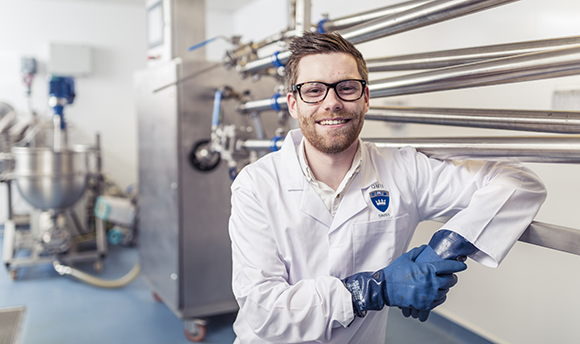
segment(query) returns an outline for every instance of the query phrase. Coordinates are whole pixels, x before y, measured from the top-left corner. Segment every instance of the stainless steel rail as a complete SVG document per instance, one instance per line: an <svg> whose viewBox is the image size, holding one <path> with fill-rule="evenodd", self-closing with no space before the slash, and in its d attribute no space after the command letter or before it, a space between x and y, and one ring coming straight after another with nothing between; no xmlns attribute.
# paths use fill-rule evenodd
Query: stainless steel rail
<svg viewBox="0 0 580 344"><path fill-rule="evenodd" d="M330 20L323 21L322 24L323 32L339 31L354 26L362 24L366 22L380 18L397 14L422 5L432 1L433 0L415 0L411 1L408 1L393 5L373 10L339 18Z"/></svg>
<svg viewBox="0 0 580 344"><path fill-rule="evenodd" d="M580 255L580 230L565 227L541 222L533 221L519 239L519 241L573 254Z"/></svg>
<svg viewBox="0 0 580 344"><path fill-rule="evenodd" d="M372 98L421 93L510 83L543 79L580 74L580 47L572 47L570 48L558 49L526 54L457 66L385 79L371 82L369 87Z"/></svg>
<svg viewBox="0 0 580 344"><path fill-rule="evenodd" d="M435 0L392 16L383 17L354 27L341 32L343 37L355 44L366 42L437 23L510 3L519 0Z"/></svg>
<svg viewBox="0 0 580 344"><path fill-rule="evenodd" d="M369 72L399 71L406 70L434 69L498 58L534 52L564 48L580 45L580 36L568 37L494 45L421 53L371 59L366 60Z"/></svg>
<svg viewBox="0 0 580 344"><path fill-rule="evenodd" d="M551 133L580 134L580 112L568 111L513 110L493 109L438 108L414 107L371 106L369 112L365 115L365 119L393 122L428 124L510 130L531 131Z"/></svg>

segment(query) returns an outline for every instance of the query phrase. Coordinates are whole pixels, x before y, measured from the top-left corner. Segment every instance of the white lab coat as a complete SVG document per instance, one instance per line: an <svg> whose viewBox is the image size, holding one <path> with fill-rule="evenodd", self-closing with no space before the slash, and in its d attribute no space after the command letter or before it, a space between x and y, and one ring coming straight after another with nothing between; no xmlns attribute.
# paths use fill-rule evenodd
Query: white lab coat
<svg viewBox="0 0 580 344"><path fill-rule="evenodd" d="M237 335L236 343L308 343L312 342L381 344L385 342L387 311L369 312L365 318L354 318L351 296L340 280L357 272L380 270L405 252L419 222L444 216L452 217L443 227L458 233L474 244L480 251L471 257L484 265L496 267L535 216L546 195L543 185L533 173L520 165L492 162L470 162L461 164L430 159L410 147L399 149L380 149L369 143L362 143L363 166L344 193L336 217L332 217L320 198L307 181L300 168L296 150L302 138L300 131L296 130L287 135L281 151L270 154L243 169L232 185L232 211L229 228L233 255L233 291L241 309L233 327ZM389 191L388 209L382 212L371 201L371 191Z"/></svg>

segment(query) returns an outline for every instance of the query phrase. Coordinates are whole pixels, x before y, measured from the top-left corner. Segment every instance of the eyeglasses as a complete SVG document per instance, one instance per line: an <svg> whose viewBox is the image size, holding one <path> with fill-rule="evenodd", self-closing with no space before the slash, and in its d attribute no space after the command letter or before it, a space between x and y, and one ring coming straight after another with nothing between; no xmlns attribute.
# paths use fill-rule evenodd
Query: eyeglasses
<svg viewBox="0 0 580 344"><path fill-rule="evenodd" d="M356 101L362 97L367 83L365 80L353 79L339 81L331 84L317 81L305 82L292 86L292 91L295 92L297 91L302 101L309 104L314 104L322 102L326 97L330 88L334 89L338 98L344 101Z"/></svg>

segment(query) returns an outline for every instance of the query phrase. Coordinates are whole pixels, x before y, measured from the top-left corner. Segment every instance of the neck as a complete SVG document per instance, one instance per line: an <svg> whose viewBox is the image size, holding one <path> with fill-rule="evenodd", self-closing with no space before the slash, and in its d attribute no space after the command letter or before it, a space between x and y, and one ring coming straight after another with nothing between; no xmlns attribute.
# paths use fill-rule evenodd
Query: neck
<svg viewBox="0 0 580 344"><path fill-rule="evenodd" d="M317 180L323 182L334 190L337 190L340 184L346 175L352 165L353 160L357 152L359 141L357 140L348 148L342 152L334 154L329 154L321 152L316 149L305 139L305 152L309 167Z"/></svg>

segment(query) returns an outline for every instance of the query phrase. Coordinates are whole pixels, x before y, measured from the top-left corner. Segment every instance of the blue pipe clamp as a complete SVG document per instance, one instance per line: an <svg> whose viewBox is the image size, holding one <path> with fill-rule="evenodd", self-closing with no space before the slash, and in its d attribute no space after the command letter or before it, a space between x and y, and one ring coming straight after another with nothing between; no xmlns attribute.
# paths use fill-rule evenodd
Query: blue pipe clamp
<svg viewBox="0 0 580 344"><path fill-rule="evenodd" d="M283 136L277 135L270 140L270 145L269 147L271 152L275 152L279 150L279 149L277 146L278 141L283 138L281 137Z"/></svg>

